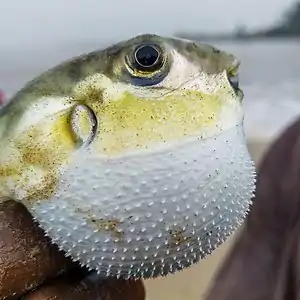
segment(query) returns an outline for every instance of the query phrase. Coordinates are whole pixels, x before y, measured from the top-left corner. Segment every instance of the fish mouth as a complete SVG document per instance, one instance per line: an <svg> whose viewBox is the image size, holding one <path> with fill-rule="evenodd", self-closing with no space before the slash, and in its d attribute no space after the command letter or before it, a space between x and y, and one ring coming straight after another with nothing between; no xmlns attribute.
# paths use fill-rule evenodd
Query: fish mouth
<svg viewBox="0 0 300 300"><path fill-rule="evenodd" d="M238 60L236 60L232 66L232 67L227 70L226 73L227 79L235 93L238 97L241 102L242 100L244 95L239 85L239 70L241 62Z"/></svg>
<svg viewBox="0 0 300 300"><path fill-rule="evenodd" d="M240 89L239 88L235 91L238 98L240 102L243 102L244 94L244 92Z"/></svg>

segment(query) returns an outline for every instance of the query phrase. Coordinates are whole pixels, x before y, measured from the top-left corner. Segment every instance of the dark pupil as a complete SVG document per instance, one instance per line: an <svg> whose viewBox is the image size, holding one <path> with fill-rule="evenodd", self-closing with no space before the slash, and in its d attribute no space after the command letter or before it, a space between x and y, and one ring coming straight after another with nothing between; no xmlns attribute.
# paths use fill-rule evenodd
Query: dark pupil
<svg viewBox="0 0 300 300"><path fill-rule="evenodd" d="M135 54L136 60L136 62L140 65L144 67L150 67L154 65L157 62L159 55L158 51L154 48L150 46L143 46L137 50Z"/></svg>

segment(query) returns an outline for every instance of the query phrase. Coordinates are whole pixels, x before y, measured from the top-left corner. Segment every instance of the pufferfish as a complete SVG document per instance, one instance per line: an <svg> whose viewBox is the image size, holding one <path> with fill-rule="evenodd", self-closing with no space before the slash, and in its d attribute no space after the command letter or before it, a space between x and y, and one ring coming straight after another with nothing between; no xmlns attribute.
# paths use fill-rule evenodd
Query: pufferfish
<svg viewBox="0 0 300 300"><path fill-rule="evenodd" d="M0 112L0 198L2 202L10 198L23 203L54 243L75 261L105 277L130 278L151 278L176 272L196 263L219 246L242 222L248 210L255 188L255 169L247 148L243 126L244 113L242 104L243 94L238 85L239 60L234 56L206 44L149 34L144 34L111 46L103 50L91 52L62 63L42 74L24 86Z"/></svg>

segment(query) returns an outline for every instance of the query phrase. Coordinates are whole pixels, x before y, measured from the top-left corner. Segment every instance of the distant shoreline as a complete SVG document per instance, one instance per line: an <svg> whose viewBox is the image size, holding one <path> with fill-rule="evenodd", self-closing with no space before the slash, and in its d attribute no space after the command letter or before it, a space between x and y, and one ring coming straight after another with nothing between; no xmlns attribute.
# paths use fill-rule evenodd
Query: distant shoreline
<svg viewBox="0 0 300 300"><path fill-rule="evenodd" d="M247 27L242 24L238 26L231 32L220 32L212 34L201 32L196 32L178 31L175 36L192 40L201 41L203 40L208 41L246 41L277 40L295 40L300 39L300 0L298 0L288 9L284 12L282 14L281 20L277 22L271 26L267 28L263 28L256 30L248 30Z"/></svg>
<svg viewBox="0 0 300 300"><path fill-rule="evenodd" d="M205 42L239 42L243 43L244 42L273 41L300 41L300 35L293 35L295 36L289 35L268 36L258 35L237 36L231 35L202 35L194 34L196 35L190 34L175 34L176 37L192 40L200 42L206 41Z"/></svg>

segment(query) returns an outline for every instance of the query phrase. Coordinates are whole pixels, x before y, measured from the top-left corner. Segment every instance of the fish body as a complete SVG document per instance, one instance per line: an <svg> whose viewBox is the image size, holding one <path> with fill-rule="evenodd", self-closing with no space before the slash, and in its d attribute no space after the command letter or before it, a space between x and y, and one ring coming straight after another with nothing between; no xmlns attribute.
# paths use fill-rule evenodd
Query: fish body
<svg viewBox="0 0 300 300"><path fill-rule="evenodd" d="M2 201L13 199L24 204L52 240L74 260L106 277L149 278L173 273L199 261L221 244L240 225L248 210L255 187L255 169L247 149L243 126L244 113L242 103L243 93L238 87L237 72L240 63L234 56L208 45L189 41L146 34L121 42L103 50L95 51L69 60L45 72L24 86L0 112L0 135L2 142L0 153L0 194Z"/></svg>

